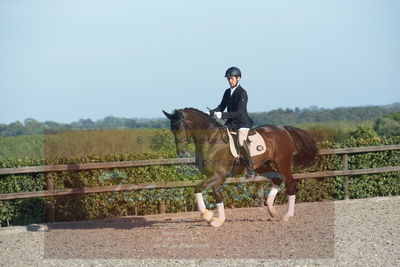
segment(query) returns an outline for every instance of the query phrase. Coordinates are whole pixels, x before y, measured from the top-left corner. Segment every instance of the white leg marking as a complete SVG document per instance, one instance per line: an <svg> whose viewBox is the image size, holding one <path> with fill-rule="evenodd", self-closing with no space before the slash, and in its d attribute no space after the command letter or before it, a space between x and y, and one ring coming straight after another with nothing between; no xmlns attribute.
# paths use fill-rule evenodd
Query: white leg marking
<svg viewBox="0 0 400 267"><path fill-rule="evenodd" d="M218 217L214 217L211 222L210 224L215 227L219 227L220 226L224 223L225 219L224 204L222 203L217 203L217 205Z"/></svg>
<svg viewBox="0 0 400 267"><path fill-rule="evenodd" d="M282 220L287 221L288 221L289 217L293 217L294 216L294 212L295 200L296 196L294 195L289 195L288 204L288 208L286 213L283 217Z"/></svg>
<svg viewBox="0 0 400 267"><path fill-rule="evenodd" d="M268 195L267 201L267 205L268 211L271 217L275 218L277 213L275 207L273 206L275 198L278 192L279 192L280 186L273 184L273 185Z"/></svg>
<svg viewBox="0 0 400 267"><path fill-rule="evenodd" d="M280 186L273 184L271 189L268 195L267 201L267 205L272 207L274 203L275 198L278 192L279 192Z"/></svg>
<svg viewBox="0 0 400 267"><path fill-rule="evenodd" d="M196 193L195 195L197 204L198 206L198 210L202 213L204 213L206 209L205 203L204 202L202 193Z"/></svg>

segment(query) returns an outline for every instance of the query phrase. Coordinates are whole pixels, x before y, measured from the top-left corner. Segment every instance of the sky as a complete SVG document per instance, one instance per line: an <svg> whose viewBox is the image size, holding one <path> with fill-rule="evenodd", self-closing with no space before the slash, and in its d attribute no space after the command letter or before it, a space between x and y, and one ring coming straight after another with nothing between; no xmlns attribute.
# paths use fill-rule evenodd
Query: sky
<svg viewBox="0 0 400 267"><path fill-rule="evenodd" d="M214 108L220 103L224 90L229 87L224 75L227 68L237 65L242 71L241 84L249 95L248 112L262 112L280 108L306 108L312 106L327 108L389 104L400 101L400 0L254 0L250 1L224 0L213 1L161 0L138 1L126 0L68 0L1 0L0 5L0 124L33 118L39 121L70 122L88 118L96 120L109 116L129 118L163 118L162 110L171 111L179 108L194 107L204 111L209 107Z"/></svg>

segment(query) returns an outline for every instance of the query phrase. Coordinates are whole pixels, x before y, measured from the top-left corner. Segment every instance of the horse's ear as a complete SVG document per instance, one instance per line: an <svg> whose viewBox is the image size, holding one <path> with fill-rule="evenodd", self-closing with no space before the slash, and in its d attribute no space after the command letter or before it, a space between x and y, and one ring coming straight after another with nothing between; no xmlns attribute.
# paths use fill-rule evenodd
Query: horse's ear
<svg viewBox="0 0 400 267"><path fill-rule="evenodd" d="M172 115L167 112L163 110L162 111L167 118L170 119L171 119L173 115Z"/></svg>

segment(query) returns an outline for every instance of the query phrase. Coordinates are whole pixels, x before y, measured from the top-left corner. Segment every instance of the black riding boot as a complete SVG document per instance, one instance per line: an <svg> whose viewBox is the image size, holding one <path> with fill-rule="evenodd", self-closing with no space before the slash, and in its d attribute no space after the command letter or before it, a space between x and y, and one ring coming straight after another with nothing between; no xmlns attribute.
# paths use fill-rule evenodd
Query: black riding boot
<svg viewBox="0 0 400 267"><path fill-rule="evenodd" d="M243 147L246 154L247 164L248 169L247 170L246 178L252 178L256 176L256 173L254 171L252 158L250 154L249 145L246 141Z"/></svg>

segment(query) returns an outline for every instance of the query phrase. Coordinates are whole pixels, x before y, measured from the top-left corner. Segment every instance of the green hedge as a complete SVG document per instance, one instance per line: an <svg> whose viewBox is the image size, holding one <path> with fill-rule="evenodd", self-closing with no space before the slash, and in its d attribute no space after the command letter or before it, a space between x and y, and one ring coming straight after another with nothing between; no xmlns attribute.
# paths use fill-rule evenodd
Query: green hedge
<svg viewBox="0 0 400 267"><path fill-rule="evenodd" d="M34 199L21 199L5 201L0 201L0 221L2 226L9 225L22 225L40 222L42 221L44 206L45 204L43 198L36 198ZM45 190L45 180L43 174L24 174L22 175L16 175L0 176L0 194L19 192L40 191ZM0 168L8 168L28 166L44 165L44 160L32 160L27 158L23 160L16 160L0 161Z"/></svg>
<svg viewBox="0 0 400 267"><path fill-rule="evenodd" d="M43 221L43 211L51 204L55 205L56 215L56 221L69 221L132 215L157 214L160 203L165 202L167 212L176 212L196 210L193 187L186 188L160 189L89 194L20 200L4 201L0 205L0 219L3 226L9 223L13 225L24 224ZM178 165L174 166L155 166L128 168L109 170L76 171L52 173L55 189L72 188L167 181L198 180L204 178L193 165ZM376 175L366 175L349 178L349 192L351 198L360 198L377 196L400 195L400 173L389 173ZM310 201L344 199L343 187L344 177L299 180L298 185L297 201L301 202ZM257 183L247 183L243 184L225 184L222 191L225 198L225 204L229 207L246 207L258 205L259 200ZM33 175L12 175L0 177L0 193L45 190L45 178L43 174ZM349 156L349 169L380 167L400 165L400 151L390 151L386 152L359 154ZM115 155L90 155L83 157L56 159L47 163L58 164L136 160L175 157L174 152L169 151L156 154L143 153L138 155L127 154ZM394 138L350 139L340 144L334 144L325 142L318 145L322 148L331 148L399 144L400 137ZM341 170L342 166L341 156L325 156L320 158L317 164L307 170L303 171ZM0 161L0 167L15 167L37 165L43 165L44 161L33 161L27 159L16 161ZM205 192L205 201L210 208L215 208L215 201L210 187ZM283 187L277 198L277 204L286 203L287 195ZM267 196L271 183L267 181L264 185L264 191Z"/></svg>
<svg viewBox="0 0 400 267"><path fill-rule="evenodd" d="M349 177L349 198L365 198L379 196L383 196L400 195L400 172L387 173L355 176ZM349 155L349 169L375 168L389 166L400 166L400 151L383 151L383 152L356 154ZM372 146L387 145L400 144L400 137L383 138L379 137L368 139L349 139L337 147L351 147ZM344 199L344 177L337 177L335 180L335 184L334 199Z"/></svg>

